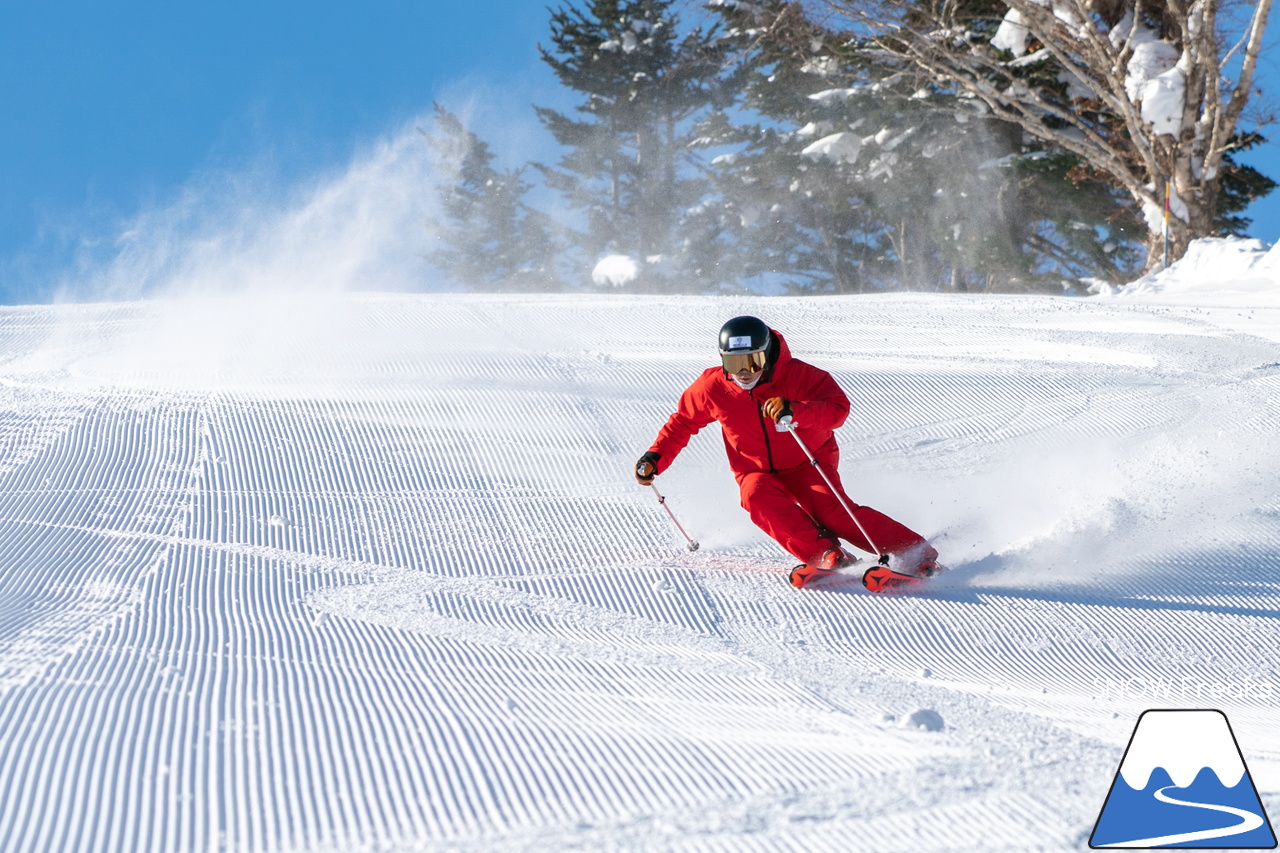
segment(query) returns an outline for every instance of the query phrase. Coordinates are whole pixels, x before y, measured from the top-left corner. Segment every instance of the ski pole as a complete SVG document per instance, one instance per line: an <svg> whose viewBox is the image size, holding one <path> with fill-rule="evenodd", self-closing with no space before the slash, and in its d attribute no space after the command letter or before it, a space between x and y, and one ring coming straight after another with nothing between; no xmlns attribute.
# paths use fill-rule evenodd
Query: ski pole
<svg viewBox="0 0 1280 853"><path fill-rule="evenodd" d="M1171 210L1171 180L1166 180L1166 188L1164 210L1163 233L1163 268L1167 269L1169 265L1170 214Z"/></svg>
<svg viewBox="0 0 1280 853"><path fill-rule="evenodd" d="M670 508L666 503L665 497L659 492L654 484L650 483L650 485L658 499L659 504L663 507L673 523L687 542L688 551L696 551L699 547L699 543L690 537L679 522Z"/></svg>
<svg viewBox="0 0 1280 853"><path fill-rule="evenodd" d="M793 419L790 415L786 415L776 422L778 427L792 435L824 482L850 517L859 531L864 537L874 552L879 555L881 564L886 563L888 555L882 553L854 513L841 492L831 481L821 467L811 451L795 430L796 426Z"/></svg>

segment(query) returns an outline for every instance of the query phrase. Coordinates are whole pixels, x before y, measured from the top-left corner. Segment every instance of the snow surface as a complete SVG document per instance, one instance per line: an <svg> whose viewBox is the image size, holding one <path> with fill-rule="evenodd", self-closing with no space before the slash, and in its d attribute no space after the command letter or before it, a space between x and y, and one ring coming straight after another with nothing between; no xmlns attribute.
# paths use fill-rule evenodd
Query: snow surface
<svg viewBox="0 0 1280 853"><path fill-rule="evenodd" d="M1240 254L1230 280L1205 258L1124 293L1095 298L911 295L824 298L412 295L257 296L0 309L0 846L5 851L301 851L518 850L790 851L1083 850L1140 711L1153 707L1222 708L1228 715L1265 804L1280 806L1280 619L1280 275L1261 276L1262 247L1221 244L1218 261ZM631 468L688 382L714 359L714 330L736 313L756 313L786 332L796 354L832 370L854 403L841 432L843 477L852 495L933 536L951 569L918 597L871 596L857 584L796 592L783 579L790 562L741 512L715 427L698 436L658 485L701 549L691 555Z"/></svg>

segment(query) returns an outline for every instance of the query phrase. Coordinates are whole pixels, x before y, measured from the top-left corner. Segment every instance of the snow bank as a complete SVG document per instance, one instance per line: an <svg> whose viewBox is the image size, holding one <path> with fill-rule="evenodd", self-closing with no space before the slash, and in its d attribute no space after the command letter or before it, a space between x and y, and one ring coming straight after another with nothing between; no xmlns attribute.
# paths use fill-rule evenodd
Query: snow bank
<svg viewBox="0 0 1280 853"><path fill-rule="evenodd" d="M1165 270L1145 276L1123 287L1107 290L1107 294L1127 297L1223 294L1248 294L1253 297L1263 296L1280 301L1280 250L1256 239L1232 238L1204 238L1193 242L1184 257Z"/></svg>

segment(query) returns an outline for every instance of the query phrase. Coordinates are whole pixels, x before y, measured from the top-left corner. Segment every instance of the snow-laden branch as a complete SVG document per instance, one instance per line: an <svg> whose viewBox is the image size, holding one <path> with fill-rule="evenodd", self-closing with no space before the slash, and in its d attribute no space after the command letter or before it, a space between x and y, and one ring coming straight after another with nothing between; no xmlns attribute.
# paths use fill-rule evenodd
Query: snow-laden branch
<svg viewBox="0 0 1280 853"><path fill-rule="evenodd" d="M921 79L915 87L934 86L984 102L993 117L1019 126L1028 136L1075 155L1146 209L1163 206L1167 183L1171 183L1170 195L1181 200L1185 214L1172 223L1175 257L1194 238L1213 233L1223 162L1230 150L1252 89L1272 0L1256 0L1239 41L1222 31L1218 14L1222 0L1004 0L1006 12L1002 19L963 17L972 13L953 0L826 0L829 6L854 24L854 31L868 33L876 51L914 69ZM1241 66L1234 85L1223 73L1233 55Z"/></svg>

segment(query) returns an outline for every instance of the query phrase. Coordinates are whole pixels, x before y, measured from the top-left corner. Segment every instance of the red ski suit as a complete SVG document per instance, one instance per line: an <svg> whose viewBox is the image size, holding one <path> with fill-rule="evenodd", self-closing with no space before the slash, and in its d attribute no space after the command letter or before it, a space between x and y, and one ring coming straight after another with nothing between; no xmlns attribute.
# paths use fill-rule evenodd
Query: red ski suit
<svg viewBox="0 0 1280 853"><path fill-rule="evenodd" d="M778 332L771 330L777 349L759 382L750 390L743 389L719 367L707 368L682 394L677 411L667 420L650 450L659 455L658 472L668 468L693 435L715 420L720 423L728 460L740 488L741 504L755 524L799 560L813 565L827 549L838 546L835 536L866 552L897 554L925 544L923 537L876 510L849 502L838 475L839 450L833 431L843 424L851 408L848 399L829 373L791 356L788 345ZM863 535L822 479L793 437L781 431L760 411L764 401L781 396L790 402L797 434L812 451L823 471L844 497L872 542Z"/></svg>

